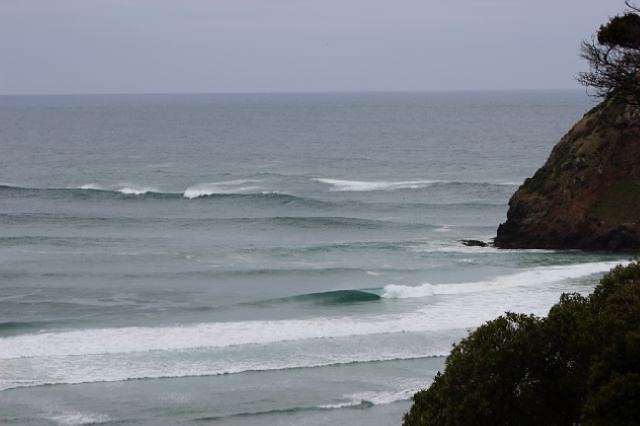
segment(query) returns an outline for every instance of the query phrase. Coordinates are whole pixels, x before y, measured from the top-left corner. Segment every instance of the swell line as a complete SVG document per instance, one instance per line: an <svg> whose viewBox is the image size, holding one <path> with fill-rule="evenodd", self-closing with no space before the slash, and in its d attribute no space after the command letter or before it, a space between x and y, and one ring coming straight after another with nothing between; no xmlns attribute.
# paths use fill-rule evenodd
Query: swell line
<svg viewBox="0 0 640 426"><path fill-rule="evenodd" d="M319 362L285 366L279 366L248 368L229 368L222 371L198 373L172 374L148 374L143 376L119 378L102 378L94 379L49 381L45 380L40 381L20 380L4 380L0 379L0 392L18 388L33 387L43 387L97 383L127 382L134 381L172 379L180 378L213 377L235 374L256 373L278 371L293 371L306 369L381 363L397 361L409 361L442 358L446 357L447 353L436 353L432 354L424 354L416 355L384 357L365 359L328 362Z"/></svg>

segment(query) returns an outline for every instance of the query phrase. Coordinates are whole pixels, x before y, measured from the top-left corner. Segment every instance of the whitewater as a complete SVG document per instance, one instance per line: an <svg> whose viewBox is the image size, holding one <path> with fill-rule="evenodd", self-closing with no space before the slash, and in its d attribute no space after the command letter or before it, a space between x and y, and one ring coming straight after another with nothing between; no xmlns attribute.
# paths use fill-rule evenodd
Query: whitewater
<svg viewBox="0 0 640 426"><path fill-rule="evenodd" d="M567 127L592 106L590 100L579 92L434 93L160 96L0 97L0 269L0 423L69 425L121 423L162 425L216 423L233 425L398 424L413 393L429 385L455 342L483 323L508 311L545 315L562 293L588 294L606 271L630 258L620 254L464 247L462 239L490 240L505 216L510 195L541 164Z"/></svg>

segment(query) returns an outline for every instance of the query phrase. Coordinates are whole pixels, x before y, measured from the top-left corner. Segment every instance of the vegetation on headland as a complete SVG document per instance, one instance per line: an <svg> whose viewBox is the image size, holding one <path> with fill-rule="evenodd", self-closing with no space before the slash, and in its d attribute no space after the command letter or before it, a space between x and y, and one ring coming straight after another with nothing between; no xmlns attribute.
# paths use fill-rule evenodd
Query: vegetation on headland
<svg viewBox="0 0 640 426"><path fill-rule="evenodd" d="M605 98L614 98L623 102L640 103L640 22L639 8L627 1L626 4L630 11L623 15L614 17L606 24L600 27L593 40L583 42L581 56L588 61L591 71L578 74L578 80L585 86L594 88L597 96Z"/></svg>
<svg viewBox="0 0 640 426"><path fill-rule="evenodd" d="M516 425L521 426L555 425L616 426L637 425L640 420L640 263L635 262L626 267L618 266L608 273L590 295L564 294L545 318L513 313L508 313L481 326L454 347L447 359L444 372L437 375L430 388L417 393L411 410L404 417L404 426Z"/></svg>
<svg viewBox="0 0 640 426"><path fill-rule="evenodd" d="M547 161L531 178L527 179L510 200L507 221L498 227L495 245L502 248L529 248L640 251L640 8L628 3L630 11L614 18L600 28L593 40L583 43L581 55L589 61L590 70L579 75L578 80L589 87L590 92L603 98L602 102L586 114L560 141L553 149Z"/></svg>
<svg viewBox="0 0 640 426"><path fill-rule="evenodd" d="M591 295L563 294L546 318L510 313L488 322L454 346L446 361L444 372L438 373L430 387L414 395L412 408L404 417L404 426L539 426L628 426L640 424L640 262L615 268L603 278ZM507 248L568 248L622 250L640 250L640 9L627 1L630 12L613 18L601 27L593 41L583 43L582 56L589 61L590 71L579 75L580 82L593 89L603 102L584 116L555 147L545 165L523 184L510 200L507 221L499 227L495 245Z"/></svg>

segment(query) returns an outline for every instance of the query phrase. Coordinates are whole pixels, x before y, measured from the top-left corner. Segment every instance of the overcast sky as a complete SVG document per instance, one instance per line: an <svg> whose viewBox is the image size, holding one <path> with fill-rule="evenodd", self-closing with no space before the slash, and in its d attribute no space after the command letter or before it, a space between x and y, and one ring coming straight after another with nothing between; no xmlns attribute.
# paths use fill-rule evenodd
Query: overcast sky
<svg viewBox="0 0 640 426"><path fill-rule="evenodd" d="M587 65L578 57L579 41L591 36L604 21L624 10L623 0L183 0L0 0L0 94L228 92L494 89L551 89L578 88L573 76Z"/></svg>

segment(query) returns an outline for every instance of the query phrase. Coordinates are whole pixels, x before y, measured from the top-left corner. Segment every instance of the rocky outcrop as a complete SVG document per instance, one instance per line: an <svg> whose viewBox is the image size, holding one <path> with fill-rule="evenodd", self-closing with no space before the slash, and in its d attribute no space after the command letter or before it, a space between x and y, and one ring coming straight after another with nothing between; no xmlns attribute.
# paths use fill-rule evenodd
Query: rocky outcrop
<svg viewBox="0 0 640 426"><path fill-rule="evenodd" d="M507 221L499 226L495 243L497 247L512 248L578 249L595 250L640 250L640 106L617 102L609 100L602 103L584 116L554 148L547 162L532 177L527 179L510 200Z"/></svg>
<svg viewBox="0 0 640 426"><path fill-rule="evenodd" d="M488 247L490 244L484 241L472 239L462 239L464 240L459 240L460 243L465 246L472 247Z"/></svg>

